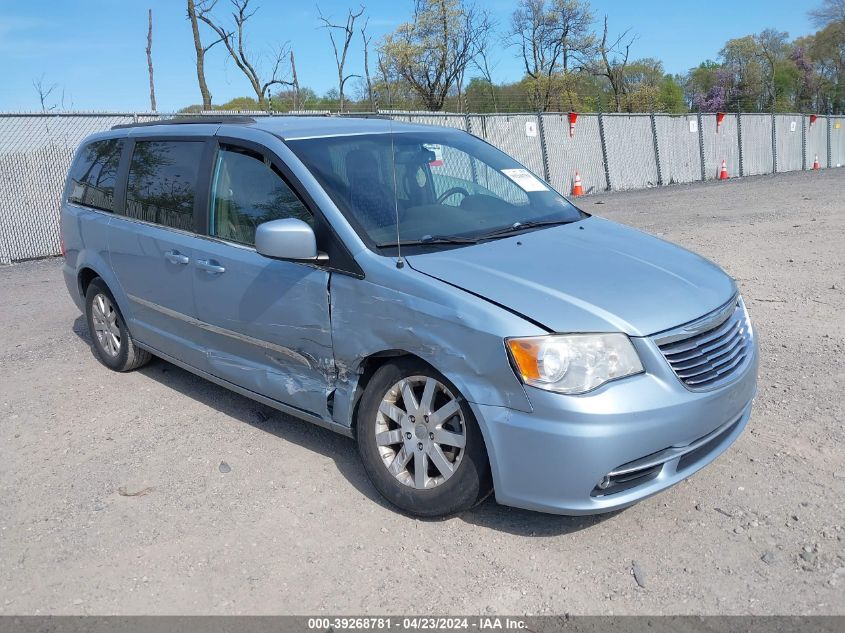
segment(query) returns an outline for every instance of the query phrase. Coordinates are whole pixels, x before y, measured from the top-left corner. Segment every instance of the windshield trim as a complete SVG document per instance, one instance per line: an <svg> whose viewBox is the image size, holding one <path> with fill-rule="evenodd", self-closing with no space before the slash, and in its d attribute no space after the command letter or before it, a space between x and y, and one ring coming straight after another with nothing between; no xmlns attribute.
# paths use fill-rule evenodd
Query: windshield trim
<svg viewBox="0 0 845 633"><path fill-rule="evenodd" d="M457 240L453 242L447 241L449 236L442 236L443 241L435 240L428 241L416 240L403 241L399 244L401 248L436 247L440 250L456 247L466 247L513 237L517 237L528 233L566 226L583 221L593 216L577 208L584 215L577 219L546 224L530 225L513 229L513 232L506 232L480 236L476 238L468 237L463 242L461 236L455 236ZM375 247L380 250L392 248L397 249L397 242L376 243Z"/></svg>

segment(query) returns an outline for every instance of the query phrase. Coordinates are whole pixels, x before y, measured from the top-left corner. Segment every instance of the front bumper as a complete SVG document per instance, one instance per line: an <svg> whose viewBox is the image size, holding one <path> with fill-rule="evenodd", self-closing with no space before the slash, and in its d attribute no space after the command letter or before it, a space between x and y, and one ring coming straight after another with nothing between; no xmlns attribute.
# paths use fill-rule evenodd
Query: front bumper
<svg viewBox="0 0 845 633"><path fill-rule="evenodd" d="M567 396L527 387L534 412L526 413L502 407L472 404L484 435L491 464L497 502L507 505L547 512L573 515L603 513L626 507L679 482L714 460L731 445L747 425L756 391L759 352L755 336L750 360L730 383L710 392L693 392L684 388L652 340L633 339L646 373L607 384L593 392L579 396Z"/></svg>

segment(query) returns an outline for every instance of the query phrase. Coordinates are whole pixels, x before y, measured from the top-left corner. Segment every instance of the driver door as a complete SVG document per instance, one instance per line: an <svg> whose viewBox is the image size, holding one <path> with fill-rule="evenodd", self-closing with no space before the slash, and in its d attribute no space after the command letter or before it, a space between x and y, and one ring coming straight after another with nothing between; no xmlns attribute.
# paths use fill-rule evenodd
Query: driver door
<svg viewBox="0 0 845 633"><path fill-rule="evenodd" d="M235 145L220 145L215 158L209 205L208 237L195 252L194 293L198 318L206 325L204 333L210 373L261 395L324 418L328 418L327 399L335 372L331 336L328 295L329 271L312 265L271 259L258 254L254 247L255 228L262 222L284 218L298 218L313 225L313 217L266 155Z"/></svg>

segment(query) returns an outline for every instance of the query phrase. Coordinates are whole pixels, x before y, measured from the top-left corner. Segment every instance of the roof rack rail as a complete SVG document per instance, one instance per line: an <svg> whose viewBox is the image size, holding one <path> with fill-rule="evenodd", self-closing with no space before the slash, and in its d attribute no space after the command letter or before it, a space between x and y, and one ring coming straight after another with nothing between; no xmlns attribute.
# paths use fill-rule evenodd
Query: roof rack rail
<svg viewBox="0 0 845 633"><path fill-rule="evenodd" d="M338 118L352 118L375 119L389 119L393 118L389 115L380 113L368 113L364 112L360 113L352 112L347 112L343 113L340 113L329 115Z"/></svg>
<svg viewBox="0 0 845 633"><path fill-rule="evenodd" d="M225 123L234 124L243 124L256 123L253 117L237 115L224 115L222 116L187 116L168 119L140 122L120 124L112 126L112 130L149 126L166 125L193 124L221 124Z"/></svg>

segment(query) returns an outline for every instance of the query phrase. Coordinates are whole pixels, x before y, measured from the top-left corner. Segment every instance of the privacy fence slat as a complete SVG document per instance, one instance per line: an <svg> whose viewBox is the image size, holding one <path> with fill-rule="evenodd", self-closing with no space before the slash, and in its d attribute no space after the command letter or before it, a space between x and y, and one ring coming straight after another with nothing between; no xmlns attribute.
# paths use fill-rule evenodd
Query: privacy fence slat
<svg viewBox="0 0 845 633"><path fill-rule="evenodd" d="M675 115L663 114L579 114L572 133L567 113L471 114L391 111L379 113L403 121L467 130L516 158L562 193L569 195L576 170L580 175L585 193L639 188L716 179L723 159L731 177L811 169L817 156L821 169L845 165L845 116L812 116L799 114L726 114L717 130L716 113ZM120 124L172 118L172 114L140 113L0 113L0 264L59 254L59 206L64 180L75 150L86 135ZM465 178L476 178L478 166L468 161ZM220 112L208 114L246 114L265 117L265 112Z"/></svg>

